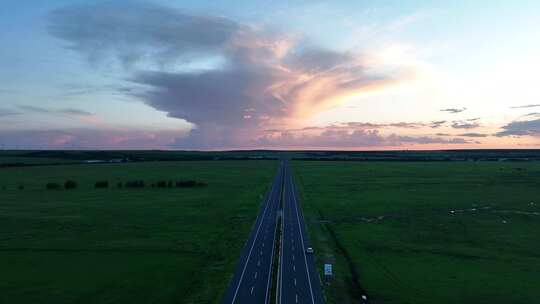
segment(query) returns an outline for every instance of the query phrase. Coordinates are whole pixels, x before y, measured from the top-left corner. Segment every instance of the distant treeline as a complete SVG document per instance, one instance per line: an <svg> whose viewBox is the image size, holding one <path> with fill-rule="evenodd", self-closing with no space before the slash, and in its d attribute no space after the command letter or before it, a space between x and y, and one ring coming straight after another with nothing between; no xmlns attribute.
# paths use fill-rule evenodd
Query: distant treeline
<svg viewBox="0 0 540 304"><path fill-rule="evenodd" d="M449 157L445 158L414 157L388 158L372 158L350 157L298 157L291 160L308 161L356 161L389 162L439 162L462 161L519 161L517 162L535 161L540 160L540 158L493 158L495 157L484 158L480 157L476 158L453 158Z"/></svg>
<svg viewBox="0 0 540 304"><path fill-rule="evenodd" d="M330 161L334 160L361 161L525 161L540 160L540 150L514 149L507 150L447 150L425 151L404 150L400 151L292 151L266 150L236 151L110 151L63 151L59 150L27 151L5 151L11 157L21 157L16 162L0 164L0 167L12 167L61 164L96 164L159 161L199 161L222 160L274 160L282 158L287 158L297 160L321 160ZM44 159L44 163L25 163L23 158L40 159ZM0 163L1 161L2 151L0 151Z"/></svg>

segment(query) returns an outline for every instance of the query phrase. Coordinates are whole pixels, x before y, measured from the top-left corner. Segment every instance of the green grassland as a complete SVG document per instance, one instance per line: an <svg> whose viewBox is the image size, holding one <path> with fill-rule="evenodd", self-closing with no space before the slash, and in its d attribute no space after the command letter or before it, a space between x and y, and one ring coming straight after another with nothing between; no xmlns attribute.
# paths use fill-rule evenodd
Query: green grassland
<svg viewBox="0 0 540 304"><path fill-rule="evenodd" d="M0 169L0 193L0 303L218 303L232 275L242 248L256 216L259 204L277 168L277 161L198 161L194 162L156 162L148 163L21 167ZM207 187L185 188L153 188L135 189L117 188L115 183L141 179L148 183L159 180L194 180L206 183ZM79 187L73 190L44 190L47 182L62 182L67 179L77 180ZM94 189L94 182L108 179L113 186L108 189ZM17 190L22 183L25 190Z"/></svg>
<svg viewBox="0 0 540 304"><path fill-rule="evenodd" d="M540 303L540 162L347 162L295 161L294 165L298 184L303 197L305 216L317 251L318 263L329 262L335 264L335 279L324 288L330 303L355 303L364 289L376 304L417 304Z"/></svg>

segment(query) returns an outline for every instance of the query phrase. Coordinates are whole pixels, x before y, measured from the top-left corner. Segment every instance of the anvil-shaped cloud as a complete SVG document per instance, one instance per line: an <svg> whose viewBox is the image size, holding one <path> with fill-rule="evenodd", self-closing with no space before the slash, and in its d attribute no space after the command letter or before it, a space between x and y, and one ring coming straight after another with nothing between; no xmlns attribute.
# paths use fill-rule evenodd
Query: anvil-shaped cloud
<svg viewBox="0 0 540 304"><path fill-rule="evenodd" d="M247 25L222 17L194 15L177 10L149 4L104 4L66 7L51 14L49 30L52 34L68 43L68 47L82 53L93 63L114 59L127 68L129 81L149 89L135 96L156 109L167 112L169 116L187 120L196 126L187 138L178 139L176 146L184 148L241 147L264 135L264 129L300 126L303 121L320 112L339 105L352 96L390 85L408 76L410 71L395 69L383 69L392 73L383 73L374 61L356 53L335 51L311 46L304 40L294 35L273 31L262 25Z"/></svg>

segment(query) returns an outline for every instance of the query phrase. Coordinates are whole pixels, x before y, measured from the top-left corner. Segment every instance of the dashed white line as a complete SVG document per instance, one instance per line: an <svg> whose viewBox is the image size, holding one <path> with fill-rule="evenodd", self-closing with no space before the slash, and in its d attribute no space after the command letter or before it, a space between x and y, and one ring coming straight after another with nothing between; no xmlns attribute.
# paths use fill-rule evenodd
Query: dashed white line
<svg viewBox="0 0 540 304"><path fill-rule="evenodd" d="M260 266L260 258L257 263L257 266Z"/></svg>
<svg viewBox="0 0 540 304"><path fill-rule="evenodd" d="M296 278L294 278L294 284L296 287L297 283Z"/></svg>
<svg viewBox="0 0 540 304"><path fill-rule="evenodd" d="M253 294L254 288L254 286L252 286L251 289L251 294Z"/></svg>
<svg viewBox="0 0 540 304"><path fill-rule="evenodd" d="M293 265L293 271L296 271L295 265Z"/></svg>
<svg viewBox="0 0 540 304"><path fill-rule="evenodd" d="M295 302L298 303L298 294L296 294L295 297Z"/></svg>
<svg viewBox="0 0 540 304"><path fill-rule="evenodd" d="M254 278L256 279L258 274L258 272L255 272Z"/></svg>

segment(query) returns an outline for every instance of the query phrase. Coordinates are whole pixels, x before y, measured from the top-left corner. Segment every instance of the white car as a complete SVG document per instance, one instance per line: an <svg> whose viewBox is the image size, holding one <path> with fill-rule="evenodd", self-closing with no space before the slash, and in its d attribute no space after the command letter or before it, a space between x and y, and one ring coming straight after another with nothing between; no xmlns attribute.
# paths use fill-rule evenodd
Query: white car
<svg viewBox="0 0 540 304"><path fill-rule="evenodd" d="M308 247L306 250L306 253L309 254L313 254L314 251L312 247Z"/></svg>

